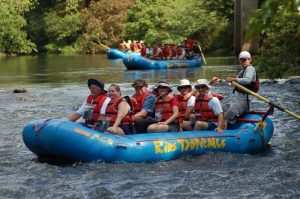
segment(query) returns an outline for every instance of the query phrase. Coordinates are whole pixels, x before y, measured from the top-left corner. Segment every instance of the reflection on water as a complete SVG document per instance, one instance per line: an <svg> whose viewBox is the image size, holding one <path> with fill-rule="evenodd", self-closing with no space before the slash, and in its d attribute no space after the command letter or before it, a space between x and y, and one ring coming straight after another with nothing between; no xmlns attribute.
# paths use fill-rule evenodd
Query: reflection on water
<svg viewBox="0 0 300 199"><path fill-rule="evenodd" d="M83 55L69 56L46 55L42 56L29 56L1 58L0 61L0 84L4 85L25 84L44 84L44 83L57 85L62 84L80 84L90 78L96 78L108 83L129 83L138 78L144 79L150 83L154 83L162 79L175 83L184 78L188 78L193 82L200 78L210 78L213 76L220 76L222 77L230 74L234 75L239 68L240 67L234 64L234 58L230 57L224 58L207 58L208 62L213 64L206 66L202 66L201 68L181 69L153 70L145 70L127 71L125 67L120 59L114 60L108 60L106 55Z"/></svg>

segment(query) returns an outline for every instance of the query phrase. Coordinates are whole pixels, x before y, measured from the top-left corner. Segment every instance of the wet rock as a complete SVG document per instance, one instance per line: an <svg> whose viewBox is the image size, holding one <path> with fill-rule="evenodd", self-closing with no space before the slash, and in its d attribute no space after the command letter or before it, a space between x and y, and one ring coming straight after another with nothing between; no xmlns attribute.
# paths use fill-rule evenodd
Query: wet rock
<svg viewBox="0 0 300 199"><path fill-rule="evenodd" d="M14 93L25 93L28 91L26 89L22 88L18 89L14 89L13 92Z"/></svg>

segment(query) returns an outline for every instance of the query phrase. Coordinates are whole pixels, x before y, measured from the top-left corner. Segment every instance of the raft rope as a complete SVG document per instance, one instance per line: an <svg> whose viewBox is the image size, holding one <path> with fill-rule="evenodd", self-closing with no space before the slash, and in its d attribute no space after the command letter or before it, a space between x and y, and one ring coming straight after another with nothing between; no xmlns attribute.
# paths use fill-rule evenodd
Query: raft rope
<svg viewBox="0 0 300 199"><path fill-rule="evenodd" d="M39 133L42 129L43 128L48 124L49 124L51 120L54 120L54 118L49 118L51 119L46 119L38 128L38 124L36 122L35 126L34 124L32 128L34 129L36 133Z"/></svg>

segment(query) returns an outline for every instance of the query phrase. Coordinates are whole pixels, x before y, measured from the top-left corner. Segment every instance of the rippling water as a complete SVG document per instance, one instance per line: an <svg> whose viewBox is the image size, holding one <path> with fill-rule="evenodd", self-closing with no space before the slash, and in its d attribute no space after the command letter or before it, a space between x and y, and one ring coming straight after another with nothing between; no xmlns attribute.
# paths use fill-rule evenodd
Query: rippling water
<svg viewBox="0 0 300 199"><path fill-rule="evenodd" d="M237 67L233 65L227 66L220 65L187 71L183 70L155 71L126 71L118 61L108 61L103 58L100 67L90 60L91 65L75 68L67 67L55 70L50 67L43 73L39 73L40 79L36 78L33 83L29 81L33 76L37 76L37 72L18 74L10 73L1 68L0 81L0 155L0 198L116 198L300 198L300 121L278 110L271 117L274 122L275 131L268 148L263 152L255 155L223 153L209 153L201 156L187 157L173 161L150 164L133 164L79 163L71 165L58 165L40 162L34 154L27 149L22 140L21 133L24 125L30 121L41 118L66 118L81 104L88 93L88 89L84 82L91 76L103 79L108 83L119 82L124 95L133 93L133 89L127 85L136 77L143 77L152 85L159 79L165 78L175 84L186 75L194 82L197 78L208 78L214 75L226 75L235 74ZM264 80L260 90L261 95L300 115L300 85L288 83L283 80L275 84ZM232 88L228 86L219 86L212 89L224 95L226 99L230 98ZM253 100L252 109L266 109L268 105L258 100ZM26 88L28 93L12 93L14 88ZM12 66L13 70L20 66ZM73 77L77 77L74 82Z"/></svg>

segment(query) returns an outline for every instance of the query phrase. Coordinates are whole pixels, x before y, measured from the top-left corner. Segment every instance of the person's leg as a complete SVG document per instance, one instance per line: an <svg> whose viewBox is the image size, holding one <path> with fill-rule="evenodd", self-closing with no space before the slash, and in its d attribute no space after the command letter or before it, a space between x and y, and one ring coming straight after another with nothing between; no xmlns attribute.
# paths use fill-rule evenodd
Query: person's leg
<svg viewBox="0 0 300 199"><path fill-rule="evenodd" d="M180 125L184 132L185 131L189 131L193 130L191 123L191 121L183 121Z"/></svg>
<svg viewBox="0 0 300 199"><path fill-rule="evenodd" d="M158 125L157 123L153 124L152 123L149 127L148 125L147 132L157 133L158 132L167 132L169 130L169 126L167 125L160 125L162 124Z"/></svg>
<svg viewBox="0 0 300 199"><path fill-rule="evenodd" d="M203 121L197 121L195 124L194 129L193 127L193 131L199 131L208 129L208 123Z"/></svg>
<svg viewBox="0 0 300 199"><path fill-rule="evenodd" d="M248 109L248 105L246 100L239 100L241 101L237 101L231 104L229 108L228 108L224 114L224 129L227 129L227 123L231 124L235 124L236 122L237 117L246 113Z"/></svg>

